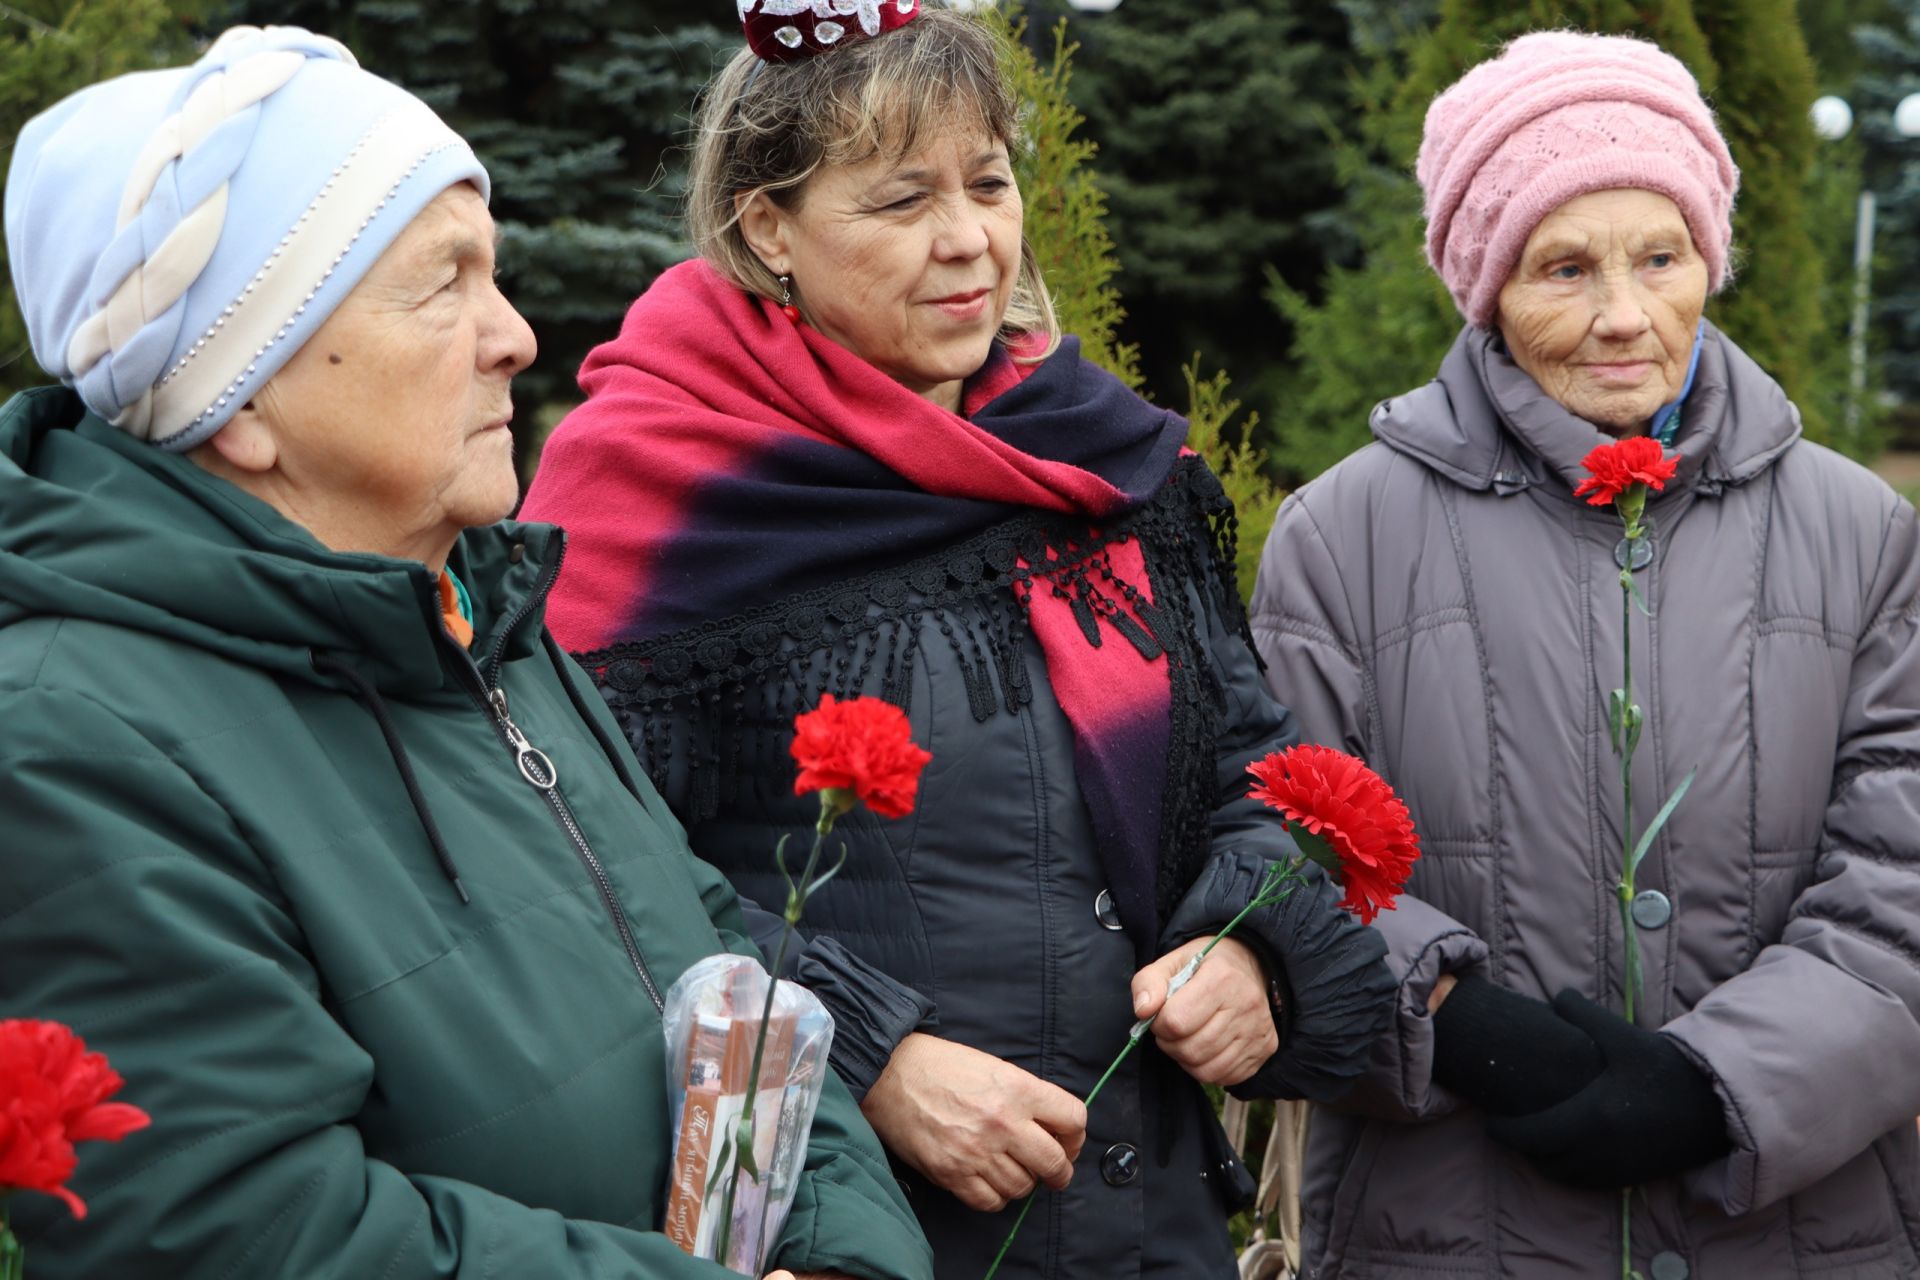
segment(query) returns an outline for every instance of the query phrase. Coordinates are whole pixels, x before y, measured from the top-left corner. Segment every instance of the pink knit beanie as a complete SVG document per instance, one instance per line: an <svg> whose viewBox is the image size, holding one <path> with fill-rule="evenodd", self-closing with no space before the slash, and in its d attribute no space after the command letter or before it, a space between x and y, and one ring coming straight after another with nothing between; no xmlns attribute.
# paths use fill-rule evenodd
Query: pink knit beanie
<svg viewBox="0 0 1920 1280"><path fill-rule="evenodd" d="M1645 189L1665 195L1677 204L1709 269L1711 290L1718 291L1728 278L1732 209L1740 175L1690 72L1676 59L1645 40L1549 31L1516 38L1497 57L1476 67L1435 99L1427 112L1416 174L1425 194L1428 257L1469 322L1486 328L1495 316L1498 296L1538 223L1561 205L1584 193L1617 188Z"/></svg>

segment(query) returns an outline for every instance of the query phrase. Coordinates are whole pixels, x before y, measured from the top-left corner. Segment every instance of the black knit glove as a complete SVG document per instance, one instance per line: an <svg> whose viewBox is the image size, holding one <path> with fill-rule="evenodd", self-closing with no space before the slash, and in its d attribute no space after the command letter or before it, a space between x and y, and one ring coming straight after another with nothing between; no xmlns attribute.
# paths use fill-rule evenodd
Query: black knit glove
<svg viewBox="0 0 1920 1280"><path fill-rule="evenodd" d="M1525 1156L1542 1174L1565 1185L1594 1189L1626 1187L1671 1176L1721 1157L1731 1149L1722 1105L1711 1081L1669 1036L1636 1027L1569 988L1554 998L1553 1008L1562 1018L1591 1037L1606 1058L1605 1071L1568 1100L1530 1115L1491 1118L1487 1129L1494 1138Z"/></svg>
<svg viewBox="0 0 1920 1280"><path fill-rule="evenodd" d="M1568 1099L1601 1075L1607 1061L1590 1035L1558 1015L1545 1001L1513 992L1477 975L1462 976L1434 1014L1433 1079L1490 1115L1522 1115L1543 1110Z"/></svg>

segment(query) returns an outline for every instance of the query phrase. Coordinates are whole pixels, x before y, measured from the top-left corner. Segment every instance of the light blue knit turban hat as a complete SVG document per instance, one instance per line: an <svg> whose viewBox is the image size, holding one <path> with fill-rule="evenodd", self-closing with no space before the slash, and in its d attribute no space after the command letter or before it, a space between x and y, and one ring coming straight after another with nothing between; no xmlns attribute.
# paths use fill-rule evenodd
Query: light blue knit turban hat
<svg viewBox="0 0 1920 1280"><path fill-rule="evenodd" d="M40 365L77 390L89 409L136 437L176 452L191 449L216 433L307 340L418 213L448 187L466 180L488 196L488 177L468 145L415 96L359 68L351 53L338 42L292 27L235 27L191 67L127 75L80 90L26 124L12 152L5 198L5 228L15 290Z"/></svg>

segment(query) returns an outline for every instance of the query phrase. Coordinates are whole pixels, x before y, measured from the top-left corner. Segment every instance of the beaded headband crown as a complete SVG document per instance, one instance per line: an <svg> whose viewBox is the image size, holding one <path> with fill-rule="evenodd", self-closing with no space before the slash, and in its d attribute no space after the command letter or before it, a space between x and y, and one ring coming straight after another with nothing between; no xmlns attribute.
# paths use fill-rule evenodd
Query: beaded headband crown
<svg viewBox="0 0 1920 1280"><path fill-rule="evenodd" d="M918 16L924 0L736 0L749 45L757 56L768 62L792 62L834 48L857 43L903 26Z"/></svg>

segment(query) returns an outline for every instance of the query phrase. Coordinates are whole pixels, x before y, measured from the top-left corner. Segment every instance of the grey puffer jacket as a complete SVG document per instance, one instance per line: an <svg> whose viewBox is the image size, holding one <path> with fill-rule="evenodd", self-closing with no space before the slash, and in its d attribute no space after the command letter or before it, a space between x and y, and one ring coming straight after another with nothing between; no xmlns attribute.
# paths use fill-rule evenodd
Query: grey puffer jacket
<svg viewBox="0 0 1920 1280"><path fill-rule="evenodd" d="M1636 1265L1654 1276L1885 1278L1920 1276L1920 775L1920 566L1914 510L1864 469L1801 439L1797 413L1778 386L1727 338L1709 328L1678 443L1679 477L1650 503L1656 554L1638 578L1653 615L1632 617L1635 688L1648 720L1635 761L1635 794L1662 798L1696 765L1698 778L1641 869L1640 884L1672 904L1671 920L1639 929L1647 983L1640 1024L1670 1034L1715 1083L1734 1148L1727 1158L1646 1188L1635 1204ZM1569 986L1618 1009L1623 961L1616 901L1622 805L1602 700L1619 677L1618 517L1572 498L1583 455L1605 437L1546 397L1487 332L1466 330L1432 382L1375 410L1376 442L1289 498L1266 548L1252 619L1272 689L1296 712L1306 736L1366 756L1408 800L1424 845L1408 899L1380 920L1401 985L1397 1025L1377 1044L1370 1076L1340 1111L1316 1114L1305 1191L1307 1275L1320 1278L1596 1277L1618 1272L1619 1196L1557 1187L1484 1135L1481 1117L1432 1081L1428 996L1438 973L1480 969L1508 988L1544 999Z"/></svg>

